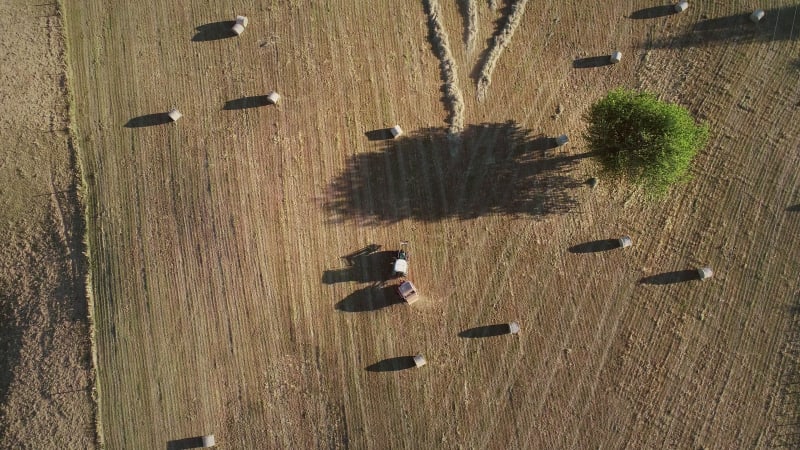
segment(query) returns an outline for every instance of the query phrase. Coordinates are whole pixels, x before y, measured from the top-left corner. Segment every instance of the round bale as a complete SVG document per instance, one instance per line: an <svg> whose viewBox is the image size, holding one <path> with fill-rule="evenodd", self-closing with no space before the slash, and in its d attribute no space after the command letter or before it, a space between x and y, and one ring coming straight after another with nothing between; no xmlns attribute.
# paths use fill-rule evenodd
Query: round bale
<svg viewBox="0 0 800 450"><path fill-rule="evenodd" d="M587 183L591 188L595 188L599 183L599 179L596 177L592 177L588 179Z"/></svg>
<svg viewBox="0 0 800 450"><path fill-rule="evenodd" d="M237 16L235 22L234 26L232 28L233 32L237 35L240 35L248 25L248 18L245 16Z"/></svg>
<svg viewBox="0 0 800 450"><path fill-rule="evenodd" d="M698 269L698 273L699 277L701 280L705 280L711 278L714 274L713 270L709 267L705 267Z"/></svg>
<svg viewBox="0 0 800 450"><path fill-rule="evenodd" d="M390 133L391 133L393 138L397 138L403 134L403 130L402 129L399 125L395 125L390 129Z"/></svg>
<svg viewBox="0 0 800 450"><path fill-rule="evenodd" d="M765 14L764 10L758 9L757 9L750 15L750 19L753 23L757 23L761 21L765 15Z"/></svg>
<svg viewBox="0 0 800 450"><path fill-rule="evenodd" d="M562 134L556 138L556 143L559 147L564 145L568 143L569 141L569 139L567 135L566 134Z"/></svg>
<svg viewBox="0 0 800 450"><path fill-rule="evenodd" d="M281 97L277 92L273 91L267 95L267 101L271 104L275 105L280 101Z"/></svg>
<svg viewBox="0 0 800 450"><path fill-rule="evenodd" d="M201 441L202 439L202 447L205 448L211 447L215 446L215 438L213 434L209 434L211 435L206 435L202 436Z"/></svg>
<svg viewBox="0 0 800 450"><path fill-rule="evenodd" d="M632 246L632 240L630 236L625 235L619 238L619 244L621 248L626 248Z"/></svg>
<svg viewBox="0 0 800 450"><path fill-rule="evenodd" d="M613 64L619 63L620 62L622 57L622 53L619 51L615 51L611 54L610 58L610 62Z"/></svg>
<svg viewBox="0 0 800 450"><path fill-rule="evenodd" d="M179 120L182 116L182 115L178 109L174 108L168 112L168 114L169 118L173 121L175 121Z"/></svg>
<svg viewBox="0 0 800 450"><path fill-rule="evenodd" d="M687 1L681 1L674 6L675 11L678 13L685 11L688 7L689 5Z"/></svg>
<svg viewBox="0 0 800 450"><path fill-rule="evenodd" d="M520 327L518 323L516 322L511 322L509 323L508 324L509 330L509 334L518 334L520 331Z"/></svg>
<svg viewBox="0 0 800 450"><path fill-rule="evenodd" d="M413 357L413 359L414 363L417 368L424 366L426 364L426 360L424 356L422 354L418 354Z"/></svg>

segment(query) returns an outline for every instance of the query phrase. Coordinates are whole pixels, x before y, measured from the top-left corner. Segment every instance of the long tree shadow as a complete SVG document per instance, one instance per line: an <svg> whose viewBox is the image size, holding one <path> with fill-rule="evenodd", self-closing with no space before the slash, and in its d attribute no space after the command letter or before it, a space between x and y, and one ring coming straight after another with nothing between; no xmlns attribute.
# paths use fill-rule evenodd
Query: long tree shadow
<svg viewBox="0 0 800 450"><path fill-rule="evenodd" d="M355 219L368 223L389 223L407 219L434 221L450 218L468 219L491 214L537 217L569 211L575 204L572 190L582 185L570 175L570 168L587 154L570 155L550 149L555 145L552 138L533 135L512 121L501 124L486 124L470 126L463 132L459 151L452 157L450 151L452 142L447 140L445 128L423 129L392 141L383 141L377 151L355 155L348 161L345 170L331 181L324 206L332 222Z"/></svg>
<svg viewBox="0 0 800 450"><path fill-rule="evenodd" d="M756 25L749 20L749 12L724 17L702 20L694 24L688 31L676 37L670 37L646 43L644 47L665 48L679 48L760 41L768 42L773 41L797 40L800 36L800 24L796 23L800 18L800 5L765 10L765 17Z"/></svg>
<svg viewBox="0 0 800 450"><path fill-rule="evenodd" d="M568 249L569 252L574 253L587 253L600 252L612 250L620 247L619 239L604 239L584 243L573 246Z"/></svg>
<svg viewBox="0 0 800 450"><path fill-rule="evenodd" d="M634 11L629 17L632 19L637 19L637 20L658 18L676 14L675 5L661 5L659 6L650 7Z"/></svg>
<svg viewBox="0 0 800 450"><path fill-rule="evenodd" d="M210 41L228 38L236 36L232 29L235 24L235 21L219 21L221 22L208 23L195 28L196 33L191 40L195 42L199 42Z"/></svg>
<svg viewBox="0 0 800 450"><path fill-rule="evenodd" d="M490 325L475 327L470 329L464 330L459 333L459 337L466 338L483 338L503 335L512 333L509 324L493 324L495 325Z"/></svg>
<svg viewBox="0 0 800 450"><path fill-rule="evenodd" d="M679 283L694 280L700 280L700 275L697 269L689 269L662 273L642 278L638 281L643 284L658 285L665 285Z"/></svg>
<svg viewBox="0 0 800 450"><path fill-rule="evenodd" d="M383 251L381 252L372 252L353 256L347 259L349 267L338 269L327 270L323 273L322 282L325 284L331 284L354 281L357 282L369 282L384 281L390 278L392 274L392 264L397 252L389 251Z"/></svg>
<svg viewBox="0 0 800 450"><path fill-rule="evenodd" d="M172 122L172 120L167 113L154 113L136 117L129 120L123 127L130 128L134 128L154 126L161 125Z"/></svg>
<svg viewBox="0 0 800 450"><path fill-rule="evenodd" d="M393 284L388 286L371 286L356 291L346 297L335 305L335 310L346 312L365 312L374 311L402 303L404 302L397 292Z"/></svg>
<svg viewBox="0 0 800 450"><path fill-rule="evenodd" d="M388 358L373 364L365 368L366 371L375 372L385 372L405 370L415 367L414 358L413 356L402 356L398 357Z"/></svg>

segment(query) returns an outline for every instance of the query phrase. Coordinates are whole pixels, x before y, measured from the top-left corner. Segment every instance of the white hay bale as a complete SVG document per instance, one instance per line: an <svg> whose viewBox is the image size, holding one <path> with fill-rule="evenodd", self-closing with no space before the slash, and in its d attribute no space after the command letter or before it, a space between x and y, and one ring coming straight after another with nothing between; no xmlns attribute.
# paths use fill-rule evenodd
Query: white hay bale
<svg viewBox="0 0 800 450"><path fill-rule="evenodd" d="M275 105L276 104L280 101L281 97L277 92L273 91L267 95L267 99L268 103Z"/></svg>
<svg viewBox="0 0 800 450"><path fill-rule="evenodd" d="M215 438L213 434L209 435L206 435L202 436L201 441L202 439L202 447L205 448L211 447L215 446Z"/></svg>
<svg viewBox="0 0 800 450"><path fill-rule="evenodd" d="M758 9L757 8L750 16L750 20L755 23L757 23L762 20L765 15L765 14L764 10Z"/></svg>
<svg viewBox="0 0 800 450"><path fill-rule="evenodd" d="M172 121L176 121L180 119L182 115L178 109L174 108L168 112L168 115Z"/></svg>
<svg viewBox="0 0 800 450"><path fill-rule="evenodd" d="M509 332L511 334L518 334L520 331L520 327L518 323L516 322L510 322L509 324L508 322Z"/></svg>
<svg viewBox="0 0 800 450"><path fill-rule="evenodd" d="M626 248L632 246L632 240L630 236L625 235L619 238L619 244L621 248Z"/></svg>
<svg viewBox="0 0 800 450"><path fill-rule="evenodd" d="M713 270L709 267L704 267L699 269L698 270L698 274L701 280L705 280L711 278L714 274Z"/></svg>
<svg viewBox="0 0 800 450"><path fill-rule="evenodd" d="M245 16L237 16L235 22L235 23L232 28L233 32L237 35L239 35L244 31L248 24L248 18Z"/></svg>
<svg viewBox="0 0 800 450"><path fill-rule="evenodd" d="M564 145L568 143L569 141L569 139L567 135L566 134L562 134L556 138L556 143L559 147Z"/></svg>
<svg viewBox="0 0 800 450"><path fill-rule="evenodd" d="M417 368L424 366L427 363L425 358L422 354L418 354L413 357L414 363Z"/></svg>
<svg viewBox="0 0 800 450"><path fill-rule="evenodd" d="M390 130L391 133L394 139L402 135L403 134L403 130L402 129L399 125L394 125Z"/></svg>
<svg viewBox="0 0 800 450"><path fill-rule="evenodd" d="M689 6L688 1L681 1L674 6L675 11L679 13L685 11Z"/></svg>
<svg viewBox="0 0 800 450"><path fill-rule="evenodd" d="M622 57L622 53L619 51L615 51L611 54L610 58L610 62L613 64L619 63L620 62Z"/></svg>

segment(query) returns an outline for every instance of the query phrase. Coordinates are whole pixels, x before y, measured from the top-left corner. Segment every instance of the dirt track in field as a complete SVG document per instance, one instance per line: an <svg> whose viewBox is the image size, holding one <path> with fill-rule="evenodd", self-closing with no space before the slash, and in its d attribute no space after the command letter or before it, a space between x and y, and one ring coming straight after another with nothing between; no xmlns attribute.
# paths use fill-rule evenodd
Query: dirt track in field
<svg viewBox="0 0 800 450"><path fill-rule="evenodd" d="M453 39L450 49L460 71L466 122L459 153L450 154L440 63L430 41L425 4L296 1L232 5L201 2L114 5L94 0L67 16L83 155L89 181L101 414L106 448L159 448L210 432L227 448L378 448L793 447L797 444L798 257L793 241L800 228L799 156L796 6L787 1L768 2L766 20L756 28L740 20L747 4L694 4L685 14L663 16L646 1L567 6L551 1L529 1L511 42L497 62L485 102L476 102L477 57L460 44L465 22L456 2L440 2L442 26ZM638 194L602 181L594 190L582 184L594 172L581 141L582 115L591 101L617 85L649 89L686 106L712 126L712 143L696 158L693 180L660 203L645 203ZM424 297L416 306L391 305L391 290L379 283L389 262L382 253L351 269L342 257L373 243L393 251L401 239L411 241L411 276ZM510 7L502 2L477 2L476 53L485 51ZM520 336L460 337L465 331L515 320L523 326ZM717 271L714 279L666 284L667 274L707 265ZM372 371L421 351L429 364L418 370ZM240 38L224 34L237 12L249 15L250 25ZM396 141L369 140L397 122L408 134ZM602 251L604 240L631 234L634 247ZM284 97L278 106L247 107L274 88ZM616 48L625 54L619 65L591 67ZM172 105L185 114L178 123L156 123ZM549 148L549 138L567 132L572 142L562 149Z"/></svg>

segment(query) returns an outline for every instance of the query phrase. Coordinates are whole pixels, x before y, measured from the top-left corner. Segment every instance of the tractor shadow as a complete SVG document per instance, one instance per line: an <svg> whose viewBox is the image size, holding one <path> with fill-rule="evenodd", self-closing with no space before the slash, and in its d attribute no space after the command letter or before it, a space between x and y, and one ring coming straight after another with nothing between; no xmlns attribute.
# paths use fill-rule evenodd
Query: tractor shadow
<svg viewBox="0 0 800 450"><path fill-rule="evenodd" d="M267 95L262 95L258 96L251 96L227 101L223 107L223 110L240 110L261 107L266 106L271 104Z"/></svg>
<svg viewBox="0 0 800 450"><path fill-rule="evenodd" d="M403 299L399 295L396 290L396 286L392 285L388 286L370 286L356 291L346 297L335 305L336 311L349 312L365 312L374 311L389 307L398 304L403 303Z"/></svg>
<svg viewBox="0 0 800 450"><path fill-rule="evenodd" d="M329 184L324 207L332 223L357 220L364 224L384 224L409 219L432 222L452 218L467 220L484 215L504 215L524 217L541 217L551 214L568 213L575 205L574 190L582 184L572 176L571 170L586 154L570 154L554 149L554 138L534 135L513 122L469 126L461 135L461 141L455 153L451 153L453 142L447 139L445 128L423 129L377 145L377 151L360 153L350 158L345 167Z"/></svg>
<svg viewBox="0 0 800 450"><path fill-rule="evenodd" d="M493 325L489 325L476 327L462 331L458 335L459 337L466 338L484 338L510 334L510 329L508 324L495 324Z"/></svg>
<svg viewBox="0 0 800 450"><path fill-rule="evenodd" d="M573 61L573 68L579 69L592 68L607 66L612 65L610 55L604 55L600 56L595 56L577 59Z"/></svg>
<svg viewBox="0 0 800 450"><path fill-rule="evenodd" d="M765 10L765 17L757 24L752 23L749 18L749 12L723 17L706 19L697 22L680 35L645 43L644 48L683 48L735 43L784 41L797 40L800 36L800 27L795 26L796 17L800 14L800 5Z"/></svg>
<svg viewBox="0 0 800 450"><path fill-rule="evenodd" d="M415 367L414 359L413 356L403 356L399 357L388 358L373 364L365 368L366 371L373 372L384 372L399 371L409 369Z"/></svg>
<svg viewBox="0 0 800 450"><path fill-rule="evenodd" d="M619 239L605 239L603 240L597 240L576 245L568 248L569 253L591 253L607 251L620 248Z"/></svg>
<svg viewBox="0 0 800 450"><path fill-rule="evenodd" d="M135 128L155 126L166 124L172 122L172 120L167 113L156 113L144 115L130 119L124 126L126 128Z"/></svg>
<svg viewBox="0 0 800 450"><path fill-rule="evenodd" d="M384 281L390 279L392 275L392 265L397 253L396 251L377 251L373 252L365 253L344 257L349 266L345 268L326 270L323 272L322 281L325 284L333 284L353 281L362 283Z"/></svg>
<svg viewBox="0 0 800 450"><path fill-rule="evenodd" d="M641 284L658 285L666 285L673 284L695 280L700 280L700 275L697 269L689 269L663 273L641 278L639 281Z"/></svg>
<svg viewBox="0 0 800 450"><path fill-rule="evenodd" d="M658 18L676 14L675 7L674 5L662 5L642 9L635 11L628 18L639 20Z"/></svg>
<svg viewBox="0 0 800 450"><path fill-rule="evenodd" d="M195 37L194 35L190 41L199 42L211 41L235 37L236 35L231 28L235 25L235 21L220 21L199 26L195 28L196 32Z"/></svg>

